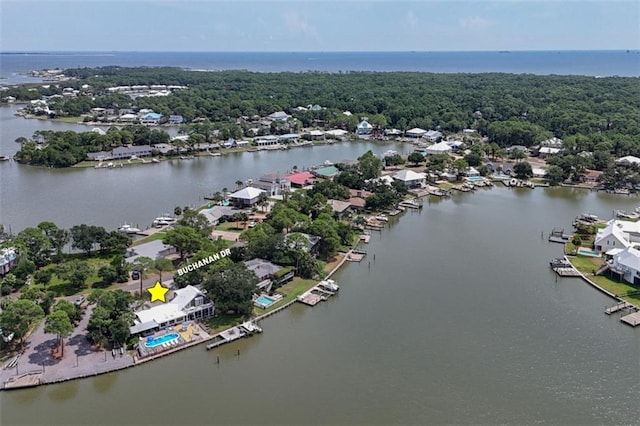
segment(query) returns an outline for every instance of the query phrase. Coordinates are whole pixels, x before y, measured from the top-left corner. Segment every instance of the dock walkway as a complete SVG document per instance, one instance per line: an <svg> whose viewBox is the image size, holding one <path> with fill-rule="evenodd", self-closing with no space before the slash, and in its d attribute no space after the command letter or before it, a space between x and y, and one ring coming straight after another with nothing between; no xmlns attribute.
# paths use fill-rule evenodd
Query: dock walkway
<svg viewBox="0 0 640 426"><path fill-rule="evenodd" d="M622 317L619 319L623 322L633 327L640 325L640 311L636 311L636 312L630 314Z"/></svg>

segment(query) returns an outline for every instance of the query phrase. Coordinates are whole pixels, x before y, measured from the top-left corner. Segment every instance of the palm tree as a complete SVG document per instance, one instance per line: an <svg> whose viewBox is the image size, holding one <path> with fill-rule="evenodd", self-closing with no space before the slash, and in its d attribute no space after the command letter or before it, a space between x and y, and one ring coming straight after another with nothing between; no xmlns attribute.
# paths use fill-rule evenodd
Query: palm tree
<svg viewBox="0 0 640 426"><path fill-rule="evenodd" d="M243 182L242 180L238 180L234 182L236 183L235 184L238 189L242 188Z"/></svg>

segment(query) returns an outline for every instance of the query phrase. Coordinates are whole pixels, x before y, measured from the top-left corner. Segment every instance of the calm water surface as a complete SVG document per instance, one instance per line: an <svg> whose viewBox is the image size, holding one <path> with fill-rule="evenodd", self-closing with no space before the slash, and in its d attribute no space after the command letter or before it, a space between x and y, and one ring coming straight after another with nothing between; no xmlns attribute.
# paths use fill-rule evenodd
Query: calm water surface
<svg viewBox="0 0 640 426"><path fill-rule="evenodd" d="M602 312L610 300L577 279L556 279L548 267L548 260L561 254L561 246L548 243L540 236L555 226L569 227L575 214L588 211L605 217L614 208L633 208L639 199L559 189L514 190L496 188L426 205L421 213L408 213L371 240L368 259L359 264L350 264L335 276L342 288L338 296L313 308L297 305L263 322L264 334L208 352L202 346L126 371L75 382L1 394L2 424L440 424L638 424L640 333Z"/></svg>

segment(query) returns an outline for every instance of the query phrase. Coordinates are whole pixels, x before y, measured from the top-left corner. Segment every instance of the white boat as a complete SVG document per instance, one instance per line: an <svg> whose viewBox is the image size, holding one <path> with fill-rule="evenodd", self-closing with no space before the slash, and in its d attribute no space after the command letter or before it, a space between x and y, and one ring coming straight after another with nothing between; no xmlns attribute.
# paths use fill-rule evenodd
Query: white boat
<svg viewBox="0 0 640 426"><path fill-rule="evenodd" d="M167 225L170 225L176 222L176 219L167 215L163 215L165 216L160 216L155 218L153 222L154 227L159 227Z"/></svg>
<svg viewBox="0 0 640 426"><path fill-rule="evenodd" d="M118 232L124 233L127 234L136 234L141 232L141 229L133 227L130 225L125 223L120 227L118 228Z"/></svg>
<svg viewBox="0 0 640 426"><path fill-rule="evenodd" d="M386 222L388 221L388 217L384 215L379 215L374 217L376 218L374 219L378 219L377 220Z"/></svg>
<svg viewBox="0 0 640 426"><path fill-rule="evenodd" d="M152 161L154 163L160 163L160 160L156 158L152 158L151 162Z"/></svg>
<svg viewBox="0 0 640 426"><path fill-rule="evenodd" d="M327 290L333 292L335 292L339 290L339 286L338 285L334 280L330 279L326 279L318 283L318 287L322 289Z"/></svg>
<svg viewBox="0 0 640 426"><path fill-rule="evenodd" d="M212 156L217 157L221 156L221 153L213 153L209 152L209 155Z"/></svg>
<svg viewBox="0 0 640 426"><path fill-rule="evenodd" d="M7 161L11 159L11 157L4 155L0 155L0 161Z"/></svg>

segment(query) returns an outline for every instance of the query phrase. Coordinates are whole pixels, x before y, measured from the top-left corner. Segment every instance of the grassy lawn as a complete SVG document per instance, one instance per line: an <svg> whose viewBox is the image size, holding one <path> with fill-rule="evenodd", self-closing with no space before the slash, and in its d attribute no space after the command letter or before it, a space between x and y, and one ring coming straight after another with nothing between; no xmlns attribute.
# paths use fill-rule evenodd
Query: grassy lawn
<svg viewBox="0 0 640 426"><path fill-rule="evenodd" d="M166 232L162 231L161 231L147 237L145 237L136 241L131 245L134 246L153 241L162 239L166 236Z"/></svg>
<svg viewBox="0 0 640 426"><path fill-rule="evenodd" d="M628 293L640 290L639 286L634 286L625 282L621 282L606 275L593 276L593 272L601 266L603 262L601 258L596 258L584 256L575 256L569 258L574 267L584 274L589 275L589 279L596 283L597 285L623 299L637 305L640 304L640 295L628 296L623 296Z"/></svg>
<svg viewBox="0 0 640 426"><path fill-rule="evenodd" d="M209 334L215 334L235 326L242 323L245 319L240 315L235 315L226 314L218 316L208 319L204 321L209 330Z"/></svg>
<svg viewBox="0 0 640 426"><path fill-rule="evenodd" d="M244 231L246 229L242 226L242 222L223 222L215 227L215 230L225 231L238 232ZM238 228L237 225L240 225L241 227Z"/></svg>
<svg viewBox="0 0 640 426"><path fill-rule="evenodd" d="M57 117L59 118L54 118L50 120L56 122L73 123L83 122L83 117Z"/></svg>
<svg viewBox="0 0 640 426"><path fill-rule="evenodd" d="M85 259L92 269L91 273L85 282L85 288L78 290L73 287L71 287L67 281L63 280L54 273L49 283L45 286L40 285L37 287L47 291L53 291L58 296L68 296L80 293L89 293L93 285L102 281L98 276L98 270L103 266L109 265L112 259L111 255L110 257L94 257ZM55 265L48 265L43 269L50 269L55 268Z"/></svg>

